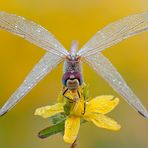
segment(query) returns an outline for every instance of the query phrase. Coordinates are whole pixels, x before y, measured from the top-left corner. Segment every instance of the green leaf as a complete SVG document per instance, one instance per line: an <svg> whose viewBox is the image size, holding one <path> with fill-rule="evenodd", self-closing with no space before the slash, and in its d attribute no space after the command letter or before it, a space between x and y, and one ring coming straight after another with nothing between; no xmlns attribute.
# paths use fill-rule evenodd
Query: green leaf
<svg viewBox="0 0 148 148"><path fill-rule="evenodd" d="M43 139L53 135L61 132L64 131L65 120L61 121L61 122L51 126L45 129L44 129L38 133L38 137Z"/></svg>
<svg viewBox="0 0 148 148"><path fill-rule="evenodd" d="M64 113L59 113L61 114L58 114L54 116L51 117L53 118L50 117L51 122L54 124L60 123L61 121L65 120L66 117Z"/></svg>

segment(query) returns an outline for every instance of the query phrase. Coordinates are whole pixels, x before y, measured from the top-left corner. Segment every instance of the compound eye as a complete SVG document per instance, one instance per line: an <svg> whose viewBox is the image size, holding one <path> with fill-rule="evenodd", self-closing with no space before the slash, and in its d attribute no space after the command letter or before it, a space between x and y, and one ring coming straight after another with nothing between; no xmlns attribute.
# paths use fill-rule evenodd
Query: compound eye
<svg viewBox="0 0 148 148"><path fill-rule="evenodd" d="M68 79L70 79L71 74L68 72L64 73L64 74L62 78L62 82L65 87L66 85L66 83Z"/></svg>
<svg viewBox="0 0 148 148"><path fill-rule="evenodd" d="M63 77L62 80L63 85L66 86L66 81L68 80Z"/></svg>
<svg viewBox="0 0 148 148"><path fill-rule="evenodd" d="M80 76L79 80L79 84L82 85L83 81L82 77Z"/></svg>

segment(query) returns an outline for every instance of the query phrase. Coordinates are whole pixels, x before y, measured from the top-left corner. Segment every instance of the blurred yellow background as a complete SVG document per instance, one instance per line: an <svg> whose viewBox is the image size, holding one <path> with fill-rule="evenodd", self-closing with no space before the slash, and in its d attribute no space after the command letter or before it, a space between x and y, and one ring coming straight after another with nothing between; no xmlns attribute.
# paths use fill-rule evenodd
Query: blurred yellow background
<svg viewBox="0 0 148 148"><path fill-rule="evenodd" d="M23 16L40 24L52 32L61 43L69 50L72 40L78 40L80 47L95 34L95 32L111 22L128 15L142 12L148 10L148 0L65 0L0 0L0 10ZM62 74L62 64L54 70L43 80L14 108L5 116L0 119L0 148L67 148L70 146L63 142L61 134L44 140L38 139L37 135L38 131L49 125L48 121L33 115L34 111L37 107L49 104L54 103L59 92L62 86L61 80ZM120 97L120 104L110 115L122 125L122 129L118 132L109 131L95 127L92 123L88 123L82 126L79 135L80 148L148 148L148 121L142 117L136 112ZM45 51L31 44L23 39L13 35L5 31L0 30L0 106L4 103L12 93L20 84L28 73L44 54ZM102 52L108 57L117 68L129 85L140 98L148 109L148 32L145 32L124 41ZM108 84L102 79L96 75L94 71L84 64L84 75L85 81L89 83L91 96L94 96L104 94L112 94L118 96Z"/></svg>

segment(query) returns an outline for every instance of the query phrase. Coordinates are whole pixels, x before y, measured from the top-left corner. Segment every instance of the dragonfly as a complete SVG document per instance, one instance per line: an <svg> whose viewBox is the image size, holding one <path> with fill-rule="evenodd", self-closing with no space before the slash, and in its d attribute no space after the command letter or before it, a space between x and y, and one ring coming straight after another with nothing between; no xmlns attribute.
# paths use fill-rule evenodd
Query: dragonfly
<svg viewBox="0 0 148 148"><path fill-rule="evenodd" d="M148 118L148 113L146 109L143 105L140 100L127 84L115 67L113 65L101 52L106 49L120 42L125 39L140 33L148 30L148 12L145 12L128 16L125 17L106 26L95 34L83 47L78 50L77 42L73 42L70 51L66 50L62 44L47 30L41 26L32 21L28 20L23 17L12 14L5 12L0 12L0 28L7 31L19 36L36 45L45 50L46 52L45 54L39 61L17 89L10 97L2 107L0 110L0 116L4 115L18 103L23 97L29 93L34 86L35 86L60 63L64 61L63 71L62 82L65 87L69 90L75 90L82 85L83 81L82 66L82 62L86 62L97 74L107 81L110 86L120 95L139 113L146 118Z"/></svg>

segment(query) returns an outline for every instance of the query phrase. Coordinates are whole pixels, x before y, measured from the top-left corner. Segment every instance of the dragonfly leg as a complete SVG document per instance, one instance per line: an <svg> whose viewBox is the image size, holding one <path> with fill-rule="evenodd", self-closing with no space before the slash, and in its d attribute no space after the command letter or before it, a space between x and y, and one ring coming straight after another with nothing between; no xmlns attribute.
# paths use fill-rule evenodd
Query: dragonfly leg
<svg viewBox="0 0 148 148"><path fill-rule="evenodd" d="M84 112L82 113L84 116L86 109L86 102L84 102ZM79 98L81 97L80 94L79 90L77 90L77 91Z"/></svg>
<svg viewBox="0 0 148 148"><path fill-rule="evenodd" d="M85 114L86 108L86 102L84 102L84 112L81 114L84 115Z"/></svg>
<svg viewBox="0 0 148 148"><path fill-rule="evenodd" d="M63 93L62 95L67 99L69 100L69 104L70 103L76 102L65 95L65 94L68 90L68 87Z"/></svg>
<svg viewBox="0 0 148 148"><path fill-rule="evenodd" d="M77 92L80 99L80 93L78 89L77 88Z"/></svg>

